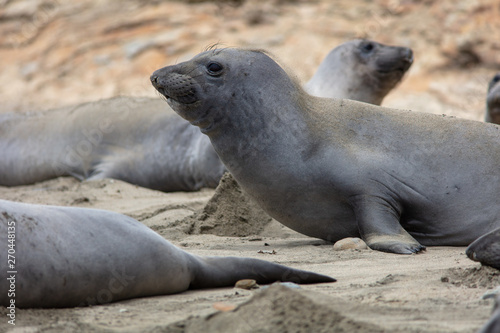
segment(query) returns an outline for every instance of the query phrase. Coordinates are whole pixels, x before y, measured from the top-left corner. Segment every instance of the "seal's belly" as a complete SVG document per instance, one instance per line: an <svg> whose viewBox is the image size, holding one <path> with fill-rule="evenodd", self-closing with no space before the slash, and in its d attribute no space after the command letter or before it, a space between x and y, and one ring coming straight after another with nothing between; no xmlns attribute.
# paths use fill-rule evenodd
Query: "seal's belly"
<svg viewBox="0 0 500 333"><path fill-rule="evenodd" d="M324 194L301 192L300 195L293 195L289 192L286 196L274 196L275 200L269 200L269 196L264 202L258 200L264 210L279 222L296 231L305 235L322 239L333 242L346 237L360 237L353 210L346 200L341 198L330 198Z"/></svg>
<svg viewBox="0 0 500 333"><path fill-rule="evenodd" d="M434 246L438 245L445 246L466 246L482 235L500 226L500 207L492 203L488 196L481 196L471 193L470 189L464 188L464 191L455 195L437 195L429 196L430 200L423 202L415 199L410 203L406 203L404 211L401 217L401 225L407 231L418 241L423 245Z"/></svg>

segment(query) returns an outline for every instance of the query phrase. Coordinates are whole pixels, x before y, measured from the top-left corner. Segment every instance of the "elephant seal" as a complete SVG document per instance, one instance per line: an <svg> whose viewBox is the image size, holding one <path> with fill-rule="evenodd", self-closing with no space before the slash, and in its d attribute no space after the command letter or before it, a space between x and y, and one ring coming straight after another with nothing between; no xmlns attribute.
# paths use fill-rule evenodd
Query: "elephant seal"
<svg viewBox="0 0 500 333"><path fill-rule="evenodd" d="M426 113L397 110L349 100L320 98L309 95L275 62L265 52L227 48L204 52L185 62L155 71L150 78L154 87L166 97L170 107L209 137L219 157L244 190L270 215L283 224L301 233L333 242L346 237L360 237L374 250L406 254L416 253L432 245L465 246L486 232L500 226L500 206L491 204L491 198L500 196L500 131L496 125Z"/></svg>
<svg viewBox="0 0 500 333"><path fill-rule="evenodd" d="M488 89L486 105L486 110L485 121L497 124L500 124L500 73L497 73L492 79L489 84Z"/></svg>
<svg viewBox="0 0 500 333"><path fill-rule="evenodd" d="M174 246L152 230L132 218L113 212L93 209L36 205L0 200L0 245L2 252L0 288L3 292L0 296L0 305L7 306L14 300L16 307L28 308L35 307L71 307L105 303L140 297L178 293L190 289L232 286L237 281L245 278L254 279L259 283L270 283L278 280L306 283L335 282L333 278L256 259L231 257L201 257L189 254Z"/></svg>
<svg viewBox="0 0 500 333"><path fill-rule="evenodd" d="M304 87L309 94L320 97L337 98L346 98L373 104L380 105L383 99L400 81L413 62L413 52L410 48L384 45L370 40L356 39L342 44L332 50L325 58L312 78Z"/></svg>
<svg viewBox="0 0 500 333"><path fill-rule="evenodd" d="M0 161L0 185L7 186L25 185L61 176L73 176L81 180L90 179L115 178L144 187L167 192L176 191L194 191L204 187L215 188L226 170L212 147L209 139L183 119L179 117L160 99L117 97L47 112L23 115L17 114L0 115L0 150L2 154ZM402 68L408 68L410 63L406 60L411 54L411 49L391 47L369 41L346 42L336 48L334 54L342 53L343 57L329 56L324 60L315 76L306 86L321 93L326 93L330 90L341 97L355 99L362 98L365 102L379 103L382 99L402 76ZM346 55L360 57L356 62ZM374 47L370 52L366 51L370 44ZM354 71L347 75L346 68Z"/></svg>
<svg viewBox="0 0 500 333"><path fill-rule="evenodd" d="M203 187L216 187L225 169L212 147L210 141L195 128L177 115L159 98L146 98L118 97L47 112L12 116L6 115L0 121L0 150L3 156L0 160L0 185L7 186L25 185L54 178L60 176L73 176L81 180L90 179L114 178L151 189L166 191L188 191L197 190Z"/></svg>

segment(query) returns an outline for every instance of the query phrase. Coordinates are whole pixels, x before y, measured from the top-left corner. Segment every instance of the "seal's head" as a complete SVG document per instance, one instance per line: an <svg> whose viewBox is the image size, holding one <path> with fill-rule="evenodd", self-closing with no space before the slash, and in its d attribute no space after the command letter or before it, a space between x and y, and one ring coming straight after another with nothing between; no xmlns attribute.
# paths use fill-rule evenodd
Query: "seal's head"
<svg viewBox="0 0 500 333"><path fill-rule="evenodd" d="M331 51L323 61L312 79L307 83L305 88L310 94L322 97L337 98L346 98L379 105L383 99L401 80L413 62L413 52L410 48L384 45L370 40L363 40L357 39L342 44Z"/></svg>
<svg viewBox="0 0 500 333"><path fill-rule="evenodd" d="M489 84L488 88L487 101L487 105L485 121L497 124L500 124L500 73L497 73L492 79Z"/></svg>
<svg viewBox="0 0 500 333"><path fill-rule="evenodd" d="M278 64L262 51L235 49L213 49L202 53L190 60L176 65L165 67L154 72L150 78L153 85L160 93L166 97L169 104L177 113L207 134L213 131L222 124L233 120L241 122L251 118L254 123L258 115L247 116L249 112L253 112L255 108L268 109L278 106L283 109L284 102L280 102L280 98L285 99L287 95L296 95L297 85ZM271 101L267 96L276 96Z"/></svg>

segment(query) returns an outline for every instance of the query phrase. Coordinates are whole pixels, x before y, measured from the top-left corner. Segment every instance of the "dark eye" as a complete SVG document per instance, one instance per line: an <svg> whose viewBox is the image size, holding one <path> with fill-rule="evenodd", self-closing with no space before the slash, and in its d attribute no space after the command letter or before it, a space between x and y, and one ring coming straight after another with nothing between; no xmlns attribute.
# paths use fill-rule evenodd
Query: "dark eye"
<svg viewBox="0 0 500 333"><path fill-rule="evenodd" d="M497 74L493 77L492 82L495 83L499 82L500 80L500 73L498 74Z"/></svg>
<svg viewBox="0 0 500 333"><path fill-rule="evenodd" d="M223 69L223 66L220 64L216 62L210 62L206 67L209 75L216 76L220 75Z"/></svg>
<svg viewBox="0 0 500 333"><path fill-rule="evenodd" d="M368 53L374 49L374 44L370 42L363 44L362 47L362 51L366 52L367 53Z"/></svg>

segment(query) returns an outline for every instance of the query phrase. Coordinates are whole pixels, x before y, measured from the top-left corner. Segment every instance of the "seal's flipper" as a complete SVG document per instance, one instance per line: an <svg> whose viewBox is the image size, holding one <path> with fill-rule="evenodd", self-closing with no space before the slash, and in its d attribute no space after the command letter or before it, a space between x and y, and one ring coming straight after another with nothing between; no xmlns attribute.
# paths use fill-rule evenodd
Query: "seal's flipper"
<svg viewBox="0 0 500 333"><path fill-rule="evenodd" d="M364 195L360 195L352 198L358 227L362 238L371 249L390 253L407 254L418 253L426 248L413 238L400 224L400 210L397 203L392 200L385 199L380 196Z"/></svg>
<svg viewBox="0 0 500 333"><path fill-rule="evenodd" d="M253 279L262 284L272 283L277 281L304 284L332 282L336 282L336 279L323 275L307 271L292 268L258 259L233 257L196 257L192 256L192 259L198 262L197 271L193 273L193 280L190 285L189 289L195 289L233 286L238 280L245 279Z"/></svg>
<svg viewBox="0 0 500 333"><path fill-rule="evenodd" d="M470 244L466 250L467 256L472 260L480 262L483 265L489 266L500 270L500 227L480 237Z"/></svg>

